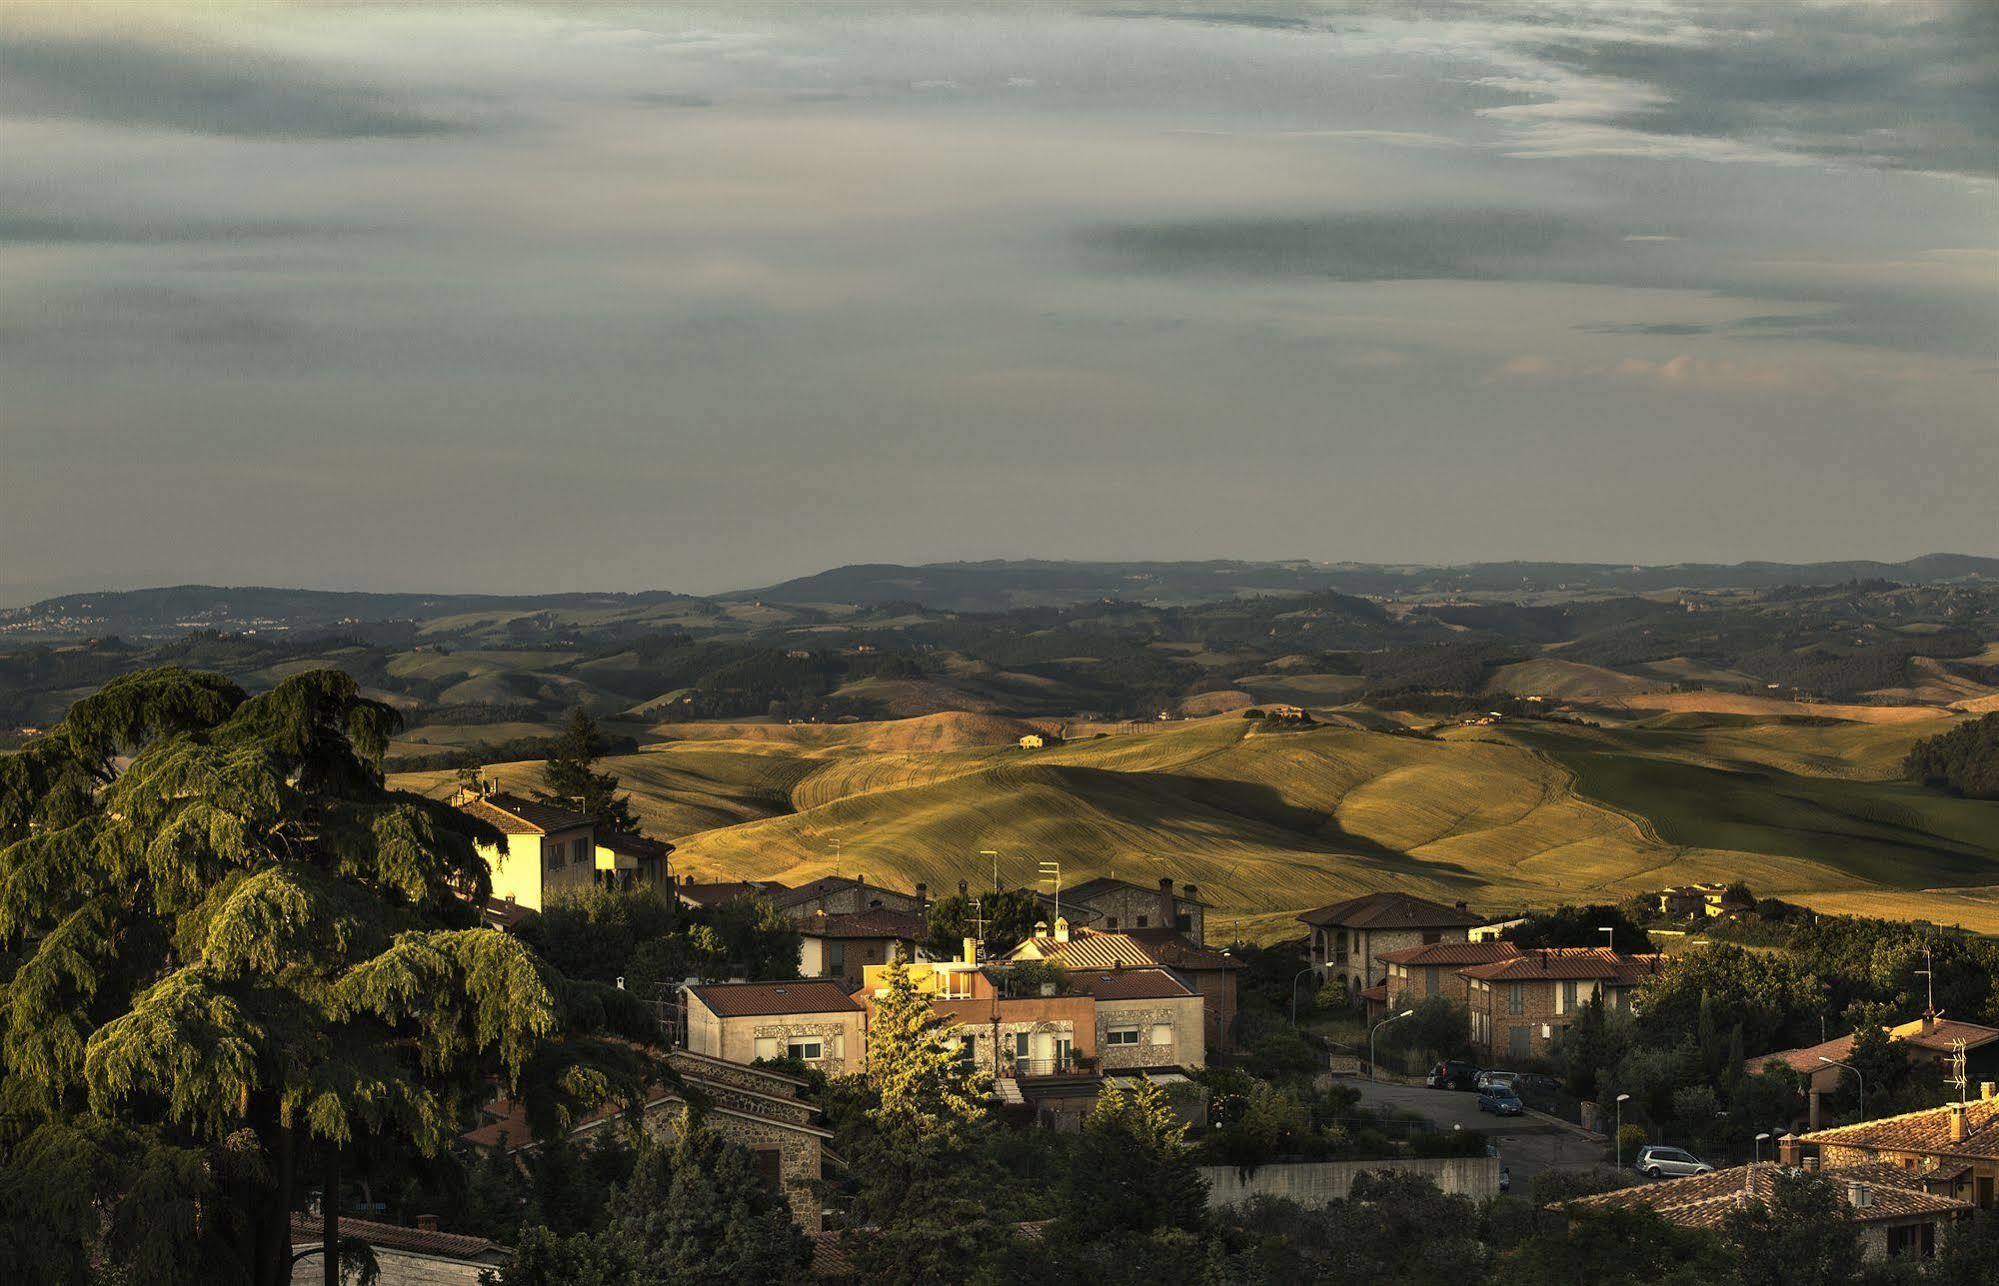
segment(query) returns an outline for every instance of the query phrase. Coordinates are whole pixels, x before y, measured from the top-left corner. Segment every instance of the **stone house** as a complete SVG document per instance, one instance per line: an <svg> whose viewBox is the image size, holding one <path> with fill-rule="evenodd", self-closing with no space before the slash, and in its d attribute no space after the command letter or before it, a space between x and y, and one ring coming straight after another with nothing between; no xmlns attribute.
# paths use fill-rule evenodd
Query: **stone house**
<svg viewBox="0 0 1999 1286"><path fill-rule="evenodd" d="M694 1053L736 1064L748 1064L760 1059L794 1058L831 1076L859 1070L865 1063L865 1013L838 980L808 979L796 981L703 984L686 988L687 1048Z"/></svg>
<svg viewBox="0 0 1999 1286"><path fill-rule="evenodd" d="M1443 942L1384 951L1375 958L1383 965L1384 980L1360 993L1372 1016L1413 1008L1432 997L1441 996L1449 1002L1469 1007L1470 981L1459 971L1467 966L1489 964L1512 958L1521 953L1510 942L1496 941L1478 942Z"/></svg>
<svg viewBox="0 0 1999 1286"><path fill-rule="evenodd" d="M671 886L677 901L684 907L697 908L720 906L739 897L758 896L768 897L787 891L787 886L775 881L696 881L690 874Z"/></svg>
<svg viewBox="0 0 1999 1286"><path fill-rule="evenodd" d="M1382 980L1383 970L1377 959L1382 952L1443 942L1463 942L1482 918L1470 912L1462 901L1451 907L1398 892L1376 892L1309 911L1296 917L1310 929L1310 959L1328 980L1341 979L1355 996Z"/></svg>
<svg viewBox="0 0 1999 1286"><path fill-rule="evenodd" d="M678 1129L694 1097L704 1122L751 1151L760 1175L789 1203L794 1218L807 1233L816 1233L823 1226L821 1203L814 1186L822 1177L831 1131L823 1126L817 1106L799 1096L807 1082L770 1069L746 1066L677 1048L665 1056L689 1093L661 1086L649 1093L640 1116L643 1128L656 1137L670 1139ZM501 1095L482 1109L483 1124L461 1137L471 1146L516 1152L532 1146L524 1104ZM625 1118L615 1107L605 1106L585 1116L571 1132L574 1136L614 1127Z"/></svg>
<svg viewBox="0 0 1999 1286"><path fill-rule="evenodd" d="M919 915L882 908L852 913L813 912L800 920L800 976L810 978L822 977L837 980L850 992L864 985L866 967L884 964L894 959L917 960L928 923Z"/></svg>
<svg viewBox="0 0 1999 1286"><path fill-rule="evenodd" d="M1151 968L1080 970L1068 975L1067 987L1092 997L1099 1063L1106 1073L1137 1070L1198 1069L1205 1066L1205 1016L1202 998L1165 969Z"/></svg>
<svg viewBox="0 0 1999 1286"><path fill-rule="evenodd" d="M1059 914L1073 925L1084 923L1095 929L1108 932L1164 929L1179 933L1197 945L1205 943L1205 913L1210 906L1198 898L1195 884L1183 884L1176 893L1172 879L1160 878L1155 889L1111 877L1102 877L1081 882L1061 891ZM1056 899L1043 893L1037 897L1051 924L1057 916Z"/></svg>
<svg viewBox="0 0 1999 1286"><path fill-rule="evenodd" d="M1995 1095L1993 1081L1980 1083L1980 1097L1973 1101L1803 1134L1796 1141L1803 1150L1815 1151L1825 1169L1881 1162L1918 1175L1948 1194L1986 1210L1999 1203L1999 1095Z"/></svg>
<svg viewBox="0 0 1999 1286"><path fill-rule="evenodd" d="M1112 932L1070 927L1065 919L1058 919L1052 927L1038 926L1036 935L1018 944L1005 958L1009 962L1044 960L1076 972L1140 968L1163 968L1202 999L1205 1049L1232 1048L1237 1010L1237 977L1243 965L1229 955L1196 944L1170 928Z"/></svg>
<svg viewBox="0 0 1999 1286"><path fill-rule="evenodd" d="M1584 1005L1597 998L1608 1009L1629 1009L1636 986L1657 973L1662 957L1655 955L1624 955L1605 948L1553 948L1530 951L1458 971L1466 980L1472 1044L1487 1056L1518 1062L1546 1057L1558 1048L1566 1029Z"/></svg>
<svg viewBox="0 0 1999 1286"><path fill-rule="evenodd" d="M1862 1258L1870 1260L1931 1257L1953 1222L1969 1213L1970 1203L1938 1190L1925 1176L1893 1165L1865 1163L1819 1171L1839 1186L1862 1233ZM1796 1157L1781 1157L1777 1163L1763 1162L1621 1189L1572 1200L1557 1208L1573 1212L1648 1207L1668 1222L1685 1228L1720 1230L1730 1213L1749 1201L1771 1202L1778 1173L1802 1167Z"/></svg>
<svg viewBox="0 0 1999 1286"><path fill-rule="evenodd" d="M919 884L914 893L906 893L867 883L865 877L828 876L791 888L779 887L767 890L765 894L775 909L790 918L801 920L817 912L832 914L854 914L871 910L890 910L912 915L927 916L928 902L926 886Z"/></svg>
<svg viewBox="0 0 1999 1286"><path fill-rule="evenodd" d="M1972 1082L1999 1079L1999 1029L1944 1018L1929 1013L1923 1017L1888 1028L1887 1032L1913 1063L1948 1063L1961 1045L1965 1052L1967 1079ZM1745 1060L1744 1073L1755 1076L1772 1062L1781 1063L1802 1077L1808 1094L1807 1129L1819 1129L1822 1097L1837 1090L1847 1072L1824 1061L1848 1062L1856 1039L1850 1034L1817 1044L1765 1054Z"/></svg>
<svg viewBox="0 0 1999 1286"><path fill-rule="evenodd" d="M505 1266L512 1259L509 1249L483 1237L441 1232L435 1216L419 1216L416 1227L408 1227L345 1217L338 1221L337 1232L341 1240L353 1239L365 1243L375 1256L378 1286L480 1286L483 1273ZM294 1252L323 1243L323 1223L317 1215L292 1214L289 1239ZM324 1260L311 1254L293 1262L291 1279L295 1286L321 1286L324 1280ZM350 1260L341 1265L346 1273L354 1270Z"/></svg>
<svg viewBox="0 0 1999 1286"><path fill-rule="evenodd" d="M596 849L597 881L604 886L625 889L640 887L668 888L673 884L669 858L675 847L671 844L630 833L599 829L595 835Z"/></svg>

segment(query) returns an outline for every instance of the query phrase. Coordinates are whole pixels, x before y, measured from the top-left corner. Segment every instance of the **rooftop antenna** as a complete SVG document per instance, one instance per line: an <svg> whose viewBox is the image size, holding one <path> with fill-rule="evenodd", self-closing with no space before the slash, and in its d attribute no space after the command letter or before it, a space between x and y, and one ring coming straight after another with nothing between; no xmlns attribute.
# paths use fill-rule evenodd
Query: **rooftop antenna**
<svg viewBox="0 0 1999 1286"><path fill-rule="evenodd" d="M1925 1017L1933 1021L1938 1016L1934 1001L1934 974L1931 947L1925 946L1923 952L1925 959L1925 967L1915 972L1926 978L1926 1004Z"/></svg>
<svg viewBox="0 0 1999 1286"><path fill-rule="evenodd" d="M1949 1071L1945 1079L1957 1088L1960 1103L1968 1103L1968 1076L1966 1042L1961 1037L1951 1042L1952 1053L1949 1063Z"/></svg>
<svg viewBox="0 0 1999 1286"><path fill-rule="evenodd" d="M982 899L974 898L971 905L972 913L972 921L975 928L975 933L982 950L987 946L987 921L983 914Z"/></svg>
<svg viewBox="0 0 1999 1286"><path fill-rule="evenodd" d="M1054 920L1058 922L1061 918L1060 896L1061 892L1061 868L1059 860L1044 860L1039 863L1041 882L1049 884L1052 890L1054 906Z"/></svg>

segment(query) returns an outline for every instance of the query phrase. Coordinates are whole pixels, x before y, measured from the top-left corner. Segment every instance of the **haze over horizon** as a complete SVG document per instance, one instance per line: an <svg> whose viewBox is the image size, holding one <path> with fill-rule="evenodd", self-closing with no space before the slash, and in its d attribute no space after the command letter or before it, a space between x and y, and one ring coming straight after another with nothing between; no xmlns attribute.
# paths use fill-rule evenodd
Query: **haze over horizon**
<svg viewBox="0 0 1999 1286"><path fill-rule="evenodd" d="M844 564L1019 557L1717 563L1998 553L1999 401L1999 100L1991 91L1999 5L1463 4L1038 5L574 8L15 4L0 21L0 195L0 442L0 604L74 591L188 583L475 592L750 588Z"/></svg>

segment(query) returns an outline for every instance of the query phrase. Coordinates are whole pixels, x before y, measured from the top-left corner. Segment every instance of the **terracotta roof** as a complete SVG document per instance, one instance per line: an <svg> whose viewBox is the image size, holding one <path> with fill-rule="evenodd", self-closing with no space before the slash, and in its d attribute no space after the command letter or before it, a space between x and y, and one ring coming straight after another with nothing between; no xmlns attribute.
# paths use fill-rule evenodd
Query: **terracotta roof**
<svg viewBox="0 0 1999 1286"><path fill-rule="evenodd" d="M663 858L674 851L674 845L635 834L600 829L596 836L596 845L641 859Z"/></svg>
<svg viewBox="0 0 1999 1286"><path fill-rule="evenodd" d="M1521 953L1512 943L1501 941L1443 942L1397 949L1377 954L1376 959L1385 963L1422 966L1487 964L1517 956Z"/></svg>
<svg viewBox="0 0 1999 1286"><path fill-rule="evenodd" d="M1122 888L1157 897L1162 890L1156 885L1150 887L1114 877L1105 876L1083 881L1062 891L1061 896L1065 904L1072 901L1083 903L1112 890ZM1175 900L1205 907L1211 907L1209 903L1187 893L1177 885L1171 892Z"/></svg>
<svg viewBox="0 0 1999 1286"><path fill-rule="evenodd" d="M836 939L862 939L885 938L914 942L924 938L928 931L927 921L921 915L882 908L871 908L862 912L830 914L817 910L797 924L802 936Z"/></svg>
<svg viewBox="0 0 1999 1286"><path fill-rule="evenodd" d="M505 931L511 931L537 912L510 898L501 898L489 895L481 909L482 917L489 926Z"/></svg>
<svg viewBox="0 0 1999 1286"><path fill-rule="evenodd" d="M1459 906L1453 907L1398 892L1376 892L1306 912L1296 918L1316 927L1335 926L1368 929L1472 927L1483 923L1483 918Z"/></svg>
<svg viewBox="0 0 1999 1286"><path fill-rule="evenodd" d="M1184 970L1241 969L1241 963L1224 954L1191 944L1172 930L1138 930L1127 932L1101 932L1080 928L1064 943L1048 938L1031 939L1016 948L1010 959L1031 944L1042 957L1073 969L1105 969L1162 966Z"/></svg>
<svg viewBox="0 0 1999 1286"><path fill-rule="evenodd" d="M1798 1137L1805 1142L1870 1150L1935 1154L1940 1156L1991 1158L1999 1157L1999 1099L1973 1101L1963 1105L1966 1119L1966 1137L1960 1141L1952 1141L1950 1120L1953 1108L1942 1107L1812 1132Z"/></svg>
<svg viewBox="0 0 1999 1286"><path fill-rule="evenodd" d="M804 1104L816 1117L817 1108L798 1099L797 1093L807 1082L766 1068L734 1063L676 1048L668 1056L670 1064L691 1090L708 1095L719 1089L768 1103ZM503 1142L510 1152L536 1145L524 1103L501 1092L480 1108L481 1124L459 1136L462 1142L478 1147L499 1147ZM624 1105L610 1101L587 1111L573 1120L570 1134L585 1132L623 1113ZM830 1139L831 1133L819 1126L780 1119L753 1111L741 1111L710 1101L707 1110L756 1117L782 1129L798 1129ZM680 1094L662 1084L650 1084L645 1089L645 1106L680 1100ZM748 1078L755 1087L742 1084Z"/></svg>
<svg viewBox="0 0 1999 1286"><path fill-rule="evenodd" d="M770 882L748 881L728 881L724 882L683 882L672 886L674 892L682 901L701 906L717 906L739 897L782 890L785 886Z"/></svg>
<svg viewBox="0 0 1999 1286"><path fill-rule="evenodd" d="M1164 969L1154 968L1131 968L1108 971L1088 970L1070 972L1067 982L1071 988L1092 996L1099 1001L1133 1000L1191 996L1195 994Z"/></svg>
<svg viewBox="0 0 1999 1286"><path fill-rule="evenodd" d="M1944 1018L1926 1026L1923 1019L1888 1028L1891 1038L1917 1049L1946 1054L1953 1052L1953 1042L1962 1039L1967 1049L1978 1048L1999 1039L1999 1029ZM1745 1060L1744 1069L1750 1075L1759 1073L1768 1062L1778 1061L1800 1074L1822 1071L1821 1057L1843 1062L1851 1055L1856 1035L1850 1034L1809 1046L1777 1051Z"/></svg>
<svg viewBox="0 0 1999 1286"><path fill-rule="evenodd" d="M1783 1171L1777 1163L1764 1162L1616 1190L1562 1203L1561 1208L1587 1210L1649 1206L1669 1222L1689 1228L1718 1228L1730 1212L1743 1206L1746 1189L1754 1200L1767 1204L1773 1199L1776 1175ZM1923 1187L1924 1176L1893 1165L1871 1164L1822 1170L1820 1174L1844 1188L1858 1182L1869 1187L1869 1205L1852 1207L1854 1218L1865 1223L1929 1216L1952 1215L1972 1209L1970 1202L1931 1193Z"/></svg>
<svg viewBox="0 0 1999 1286"><path fill-rule="evenodd" d="M861 879L828 875L793 888L774 890L771 895L773 906L784 908L850 889L870 890L890 896L915 901L915 895L868 883Z"/></svg>
<svg viewBox="0 0 1999 1286"><path fill-rule="evenodd" d="M1372 1001L1385 1003L1387 999L1387 983L1383 981L1362 989L1358 994L1358 998L1363 1002Z"/></svg>
<svg viewBox="0 0 1999 1286"><path fill-rule="evenodd" d="M338 1233L343 1237L353 1237L372 1246L430 1256L488 1264L501 1264L511 1258L511 1252L507 1248L485 1238L343 1217L338 1222ZM318 1217L294 1213L291 1217L291 1239L295 1248L318 1244L323 1236L323 1225Z"/></svg>
<svg viewBox="0 0 1999 1286"><path fill-rule="evenodd" d="M1596 979L1623 985L1634 984L1655 975L1662 955L1624 955L1605 948L1554 948L1537 950L1457 971L1463 976L1481 981L1520 982L1577 979Z"/></svg>
<svg viewBox="0 0 1999 1286"><path fill-rule="evenodd" d="M835 980L809 979L796 981L724 983L691 987L687 991L720 1017L857 1012L861 1009Z"/></svg>
<svg viewBox="0 0 1999 1286"><path fill-rule="evenodd" d="M521 798L506 792L496 792L485 796L467 800L457 805L459 810L487 822L506 834L532 834L539 835L591 825L591 818L559 807Z"/></svg>

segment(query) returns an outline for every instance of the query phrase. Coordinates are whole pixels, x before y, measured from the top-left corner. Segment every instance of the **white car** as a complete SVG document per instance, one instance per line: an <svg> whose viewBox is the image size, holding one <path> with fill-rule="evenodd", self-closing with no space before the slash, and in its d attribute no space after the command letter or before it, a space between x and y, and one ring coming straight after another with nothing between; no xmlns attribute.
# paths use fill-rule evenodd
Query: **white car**
<svg viewBox="0 0 1999 1286"><path fill-rule="evenodd" d="M1638 1171L1652 1178L1675 1177L1712 1173L1714 1167L1682 1149L1656 1145L1648 1145L1640 1150L1634 1166Z"/></svg>
<svg viewBox="0 0 1999 1286"><path fill-rule="evenodd" d="M1491 1087L1499 1087L1509 1089L1517 1089L1516 1082L1520 1074L1515 1072L1496 1070L1486 1070L1479 1073L1476 1079L1475 1088L1481 1090Z"/></svg>

